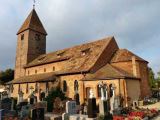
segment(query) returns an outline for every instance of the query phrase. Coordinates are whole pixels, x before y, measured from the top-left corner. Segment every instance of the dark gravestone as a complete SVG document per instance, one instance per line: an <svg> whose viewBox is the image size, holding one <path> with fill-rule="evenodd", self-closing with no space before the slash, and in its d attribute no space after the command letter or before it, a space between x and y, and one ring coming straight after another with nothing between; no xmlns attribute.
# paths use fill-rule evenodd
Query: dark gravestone
<svg viewBox="0 0 160 120"><path fill-rule="evenodd" d="M11 110L16 110L17 100L17 99L12 98L12 103Z"/></svg>
<svg viewBox="0 0 160 120"><path fill-rule="evenodd" d="M4 110L2 109L0 109L0 120L3 120L4 114Z"/></svg>
<svg viewBox="0 0 160 120"><path fill-rule="evenodd" d="M79 94L77 92L74 97L75 101L76 101L76 105L80 105L79 96Z"/></svg>
<svg viewBox="0 0 160 120"><path fill-rule="evenodd" d="M30 98L30 99L29 103L32 104L34 104L34 98Z"/></svg>
<svg viewBox="0 0 160 120"><path fill-rule="evenodd" d="M44 108L35 108L37 109L32 109L31 112L31 120L44 120L44 110L45 112Z"/></svg>
<svg viewBox="0 0 160 120"><path fill-rule="evenodd" d="M1 103L1 109L7 110L11 110L12 103L12 99L8 98L6 98L2 100Z"/></svg>
<svg viewBox="0 0 160 120"><path fill-rule="evenodd" d="M88 118L96 118L97 116L96 103L96 99L94 98L89 98L88 101L88 109L87 107Z"/></svg>
<svg viewBox="0 0 160 120"><path fill-rule="evenodd" d="M17 105L16 109L19 111L21 111L22 106L25 106L29 103L27 102L21 102Z"/></svg>
<svg viewBox="0 0 160 120"><path fill-rule="evenodd" d="M45 98L45 92L41 92L39 97L40 101L43 101Z"/></svg>

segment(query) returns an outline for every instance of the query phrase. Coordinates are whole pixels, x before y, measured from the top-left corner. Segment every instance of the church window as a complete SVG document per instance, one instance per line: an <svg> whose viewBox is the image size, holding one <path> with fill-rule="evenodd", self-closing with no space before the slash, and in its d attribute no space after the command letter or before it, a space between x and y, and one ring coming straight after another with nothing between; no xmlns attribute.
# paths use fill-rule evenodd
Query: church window
<svg viewBox="0 0 160 120"><path fill-rule="evenodd" d="M39 34L35 34L35 39L36 41L40 41L40 35Z"/></svg>
<svg viewBox="0 0 160 120"><path fill-rule="evenodd" d="M19 83L18 90L18 94L21 90L21 87Z"/></svg>
<svg viewBox="0 0 160 120"><path fill-rule="evenodd" d="M99 84L97 86L97 93L98 97L101 97L101 88Z"/></svg>
<svg viewBox="0 0 160 120"><path fill-rule="evenodd" d="M10 90L12 94L14 89L13 85L12 83L10 86Z"/></svg>
<svg viewBox="0 0 160 120"><path fill-rule="evenodd" d="M24 40L24 34L21 35L21 40Z"/></svg>
<svg viewBox="0 0 160 120"><path fill-rule="evenodd" d="M46 72L46 68L44 68L44 72Z"/></svg>
<svg viewBox="0 0 160 120"><path fill-rule="evenodd" d="M63 84L63 92L66 92L67 90L67 83L64 79Z"/></svg>
<svg viewBox="0 0 160 120"><path fill-rule="evenodd" d="M87 48L83 50L81 50L82 55L85 55L89 53L90 49L91 48Z"/></svg>
<svg viewBox="0 0 160 120"><path fill-rule="evenodd" d="M26 85L26 95L28 93L29 89L28 82Z"/></svg>
<svg viewBox="0 0 160 120"><path fill-rule="evenodd" d="M76 79L74 82L74 91L78 92L76 91L78 91L79 84L78 86L78 81Z"/></svg>
<svg viewBox="0 0 160 120"><path fill-rule="evenodd" d="M29 76L30 72L28 69L28 74Z"/></svg>
<svg viewBox="0 0 160 120"><path fill-rule="evenodd" d="M53 66L52 70L55 71L55 67Z"/></svg>
<svg viewBox="0 0 160 120"><path fill-rule="evenodd" d="M60 51L62 52L58 52L57 55L59 57L63 56L65 52L66 51Z"/></svg>
<svg viewBox="0 0 160 120"><path fill-rule="evenodd" d="M35 74L37 74L37 70L35 70Z"/></svg>

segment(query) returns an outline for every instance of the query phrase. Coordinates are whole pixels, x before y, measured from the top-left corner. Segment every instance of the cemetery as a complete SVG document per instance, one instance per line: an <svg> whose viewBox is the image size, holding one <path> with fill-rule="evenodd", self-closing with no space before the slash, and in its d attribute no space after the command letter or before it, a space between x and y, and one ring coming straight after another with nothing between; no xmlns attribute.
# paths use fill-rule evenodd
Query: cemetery
<svg viewBox="0 0 160 120"><path fill-rule="evenodd" d="M30 90L30 95L29 95L27 100L23 98L23 93L21 90L18 95L19 95L18 98L11 98L9 95L9 90L4 91L0 93L1 97L0 104L0 120L143 120L150 120L160 115L160 109L151 108L145 108L142 106L149 104L159 103L157 99L148 99L133 101L133 104L130 106L122 106L119 99L115 97L114 86L110 86L112 87L111 91L108 91L108 88L102 83L104 82L100 82L99 85L101 89L101 97L98 104L97 105L96 99L94 93L92 89L90 89L89 94L89 99L84 104L80 105L77 99L78 99L76 93L75 94L75 99L67 98L63 92L59 89L54 89L50 91L46 97L45 96L41 96L46 98L40 98L40 101L38 101L36 95L35 97L35 92L31 87Z"/></svg>

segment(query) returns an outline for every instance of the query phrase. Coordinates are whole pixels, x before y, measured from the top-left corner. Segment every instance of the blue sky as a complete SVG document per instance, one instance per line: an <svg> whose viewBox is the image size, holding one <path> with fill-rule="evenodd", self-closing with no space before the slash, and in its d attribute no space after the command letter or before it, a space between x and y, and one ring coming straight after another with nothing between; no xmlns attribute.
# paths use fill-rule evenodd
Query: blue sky
<svg viewBox="0 0 160 120"><path fill-rule="evenodd" d="M118 43L120 48L124 48L128 49L143 58L149 61L149 66L151 66L155 72L160 71L160 11L160 0L96 0L37 0L36 5L36 10L48 33L47 40L47 51L50 52L59 49L72 46L86 42L102 38L109 36L115 36L115 38ZM0 3L0 43L0 70L3 70L7 68L14 68L16 48L16 42L17 38L16 33L32 9L33 0L1 0Z"/></svg>

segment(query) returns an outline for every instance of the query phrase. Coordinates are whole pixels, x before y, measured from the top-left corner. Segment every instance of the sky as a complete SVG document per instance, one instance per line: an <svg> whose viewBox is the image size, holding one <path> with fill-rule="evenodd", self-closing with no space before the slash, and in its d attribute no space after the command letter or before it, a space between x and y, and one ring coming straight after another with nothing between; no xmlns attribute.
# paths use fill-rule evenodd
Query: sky
<svg viewBox="0 0 160 120"><path fill-rule="evenodd" d="M48 34L47 39L47 52L50 52L83 43L107 37L108 36L114 36L120 48L125 48L133 52L149 62L149 66L153 69L155 73L160 71L160 11L160 0L36 0L36 4L35 8ZM1 0L0 3L0 66L0 70L4 70L8 68L14 68L15 62L15 58L17 37L16 34L22 24L32 9L33 7L33 0Z"/></svg>

